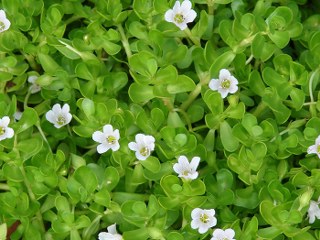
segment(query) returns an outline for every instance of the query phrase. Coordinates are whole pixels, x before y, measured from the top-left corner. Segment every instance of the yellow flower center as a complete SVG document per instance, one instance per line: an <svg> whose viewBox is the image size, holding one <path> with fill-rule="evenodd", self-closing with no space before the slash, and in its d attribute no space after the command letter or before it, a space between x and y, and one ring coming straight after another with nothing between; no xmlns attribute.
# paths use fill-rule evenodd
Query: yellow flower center
<svg viewBox="0 0 320 240"><path fill-rule="evenodd" d="M7 130L3 127L0 127L0 135L4 135L6 131Z"/></svg>
<svg viewBox="0 0 320 240"><path fill-rule="evenodd" d="M116 138L113 136L111 135L107 137L107 141L109 145L110 144L111 145L116 143Z"/></svg>
<svg viewBox="0 0 320 240"><path fill-rule="evenodd" d="M66 121L65 117L64 117L60 115L57 120L57 122L59 125L63 125L67 122Z"/></svg>
<svg viewBox="0 0 320 240"><path fill-rule="evenodd" d="M229 79L223 79L221 83L221 87L225 89L231 88L230 87L231 83Z"/></svg>
<svg viewBox="0 0 320 240"><path fill-rule="evenodd" d="M150 151L149 148L145 147L144 147L140 149L140 154L145 157L150 155Z"/></svg>
<svg viewBox="0 0 320 240"><path fill-rule="evenodd" d="M201 214L200 217L200 221L204 223L208 223L209 222L209 218L208 215L205 214Z"/></svg>
<svg viewBox="0 0 320 240"><path fill-rule="evenodd" d="M174 21L180 24L184 22L184 16L181 14L176 14L174 17Z"/></svg>
<svg viewBox="0 0 320 240"><path fill-rule="evenodd" d="M317 153L320 153L320 145L318 145L317 148Z"/></svg>
<svg viewBox="0 0 320 240"><path fill-rule="evenodd" d="M3 31L5 29L5 25L1 20L0 22L0 31Z"/></svg>
<svg viewBox="0 0 320 240"><path fill-rule="evenodd" d="M186 176L191 172L189 170L185 170L181 173L185 176Z"/></svg>

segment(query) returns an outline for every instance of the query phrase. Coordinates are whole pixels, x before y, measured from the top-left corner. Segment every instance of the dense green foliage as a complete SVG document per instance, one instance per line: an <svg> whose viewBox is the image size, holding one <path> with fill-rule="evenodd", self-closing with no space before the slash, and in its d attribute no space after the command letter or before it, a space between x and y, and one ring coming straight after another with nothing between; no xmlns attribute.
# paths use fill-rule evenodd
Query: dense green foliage
<svg viewBox="0 0 320 240"><path fill-rule="evenodd" d="M174 240L191 239L211 239L213 228L203 235L191 228L191 212L194 208L215 209L217 221L215 228L231 228L235 230L237 240L274 239L311 240L320 239L320 220L310 225L307 216L310 200L316 201L320 194L320 160L316 154L307 154L307 148L313 144L320 133L320 97L319 92L320 70L320 5L318 0L193 0L192 5L197 14L196 19L183 31L173 24L164 20L165 12L174 6L175 1L161 0L1 0L0 5L11 22L10 29L0 34L0 117L11 117L10 127L14 129L14 137L0 141L0 239L4 239L9 228L12 240L23 239L78 239L87 240L94 239L109 226L116 223L118 232L127 240L162 239ZM109 123L120 132L120 150L98 154L91 134ZM209 80L218 78L220 69L227 69L237 78L239 90L225 98L208 88ZM172 169L180 155L201 157L198 179L190 181L181 180ZM155 149L147 160L139 161L128 147L138 132L155 137ZM44 117L55 103L69 103L73 119L69 124L57 129ZM36 83L42 89L31 94L28 76L38 76ZM23 112L21 120L14 121L14 114L18 111Z"/></svg>

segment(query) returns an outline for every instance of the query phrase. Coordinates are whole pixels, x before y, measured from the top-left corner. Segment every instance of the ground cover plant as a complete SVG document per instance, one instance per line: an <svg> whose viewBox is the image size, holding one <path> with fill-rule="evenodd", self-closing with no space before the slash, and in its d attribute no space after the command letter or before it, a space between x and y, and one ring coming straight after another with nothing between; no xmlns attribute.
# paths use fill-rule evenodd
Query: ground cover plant
<svg viewBox="0 0 320 240"><path fill-rule="evenodd" d="M320 61L320 1L293 0L68 0L0 0L0 239L92 240L123 239L133 240L156 239L180 240L187 239L236 240L275 239L311 240L320 239L320 172L319 168L320 148L320 103L319 99Z"/></svg>

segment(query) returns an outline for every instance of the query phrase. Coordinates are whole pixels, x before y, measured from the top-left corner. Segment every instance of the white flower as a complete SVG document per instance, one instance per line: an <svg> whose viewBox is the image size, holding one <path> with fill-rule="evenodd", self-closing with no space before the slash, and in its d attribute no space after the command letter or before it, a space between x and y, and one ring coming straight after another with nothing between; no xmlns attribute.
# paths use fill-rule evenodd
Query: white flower
<svg viewBox="0 0 320 240"><path fill-rule="evenodd" d="M1 141L8 138L12 138L14 135L14 130L12 128L8 127L8 126L10 122L10 118L8 116L4 116L4 117L0 119L0 141Z"/></svg>
<svg viewBox="0 0 320 240"><path fill-rule="evenodd" d="M19 121L20 120L22 116L22 112L20 111L16 111L13 116L15 121Z"/></svg>
<svg viewBox="0 0 320 240"><path fill-rule="evenodd" d="M52 110L48 111L46 114L46 118L49 122L53 123L56 128L60 128L63 126L64 126L71 122L72 116L70 113L70 107L66 102L61 109L61 104L55 104L52 108Z"/></svg>
<svg viewBox="0 0 320 240"><path fill-rule="evenodd" d="M307 149L308 154L313 154L313 153L317 154L320 159L320 134L315 141L315 144L311 146Z"/></svg>
<svg viewBox="0 0 320 240"><path fill-rule="evenodd" d="M32 84L31 85L29 88L30 93L31 91L31 94L37 93L37 92L41 91L41 87L36 83L36 81L38 78L38 76L32 75L34 76L29 76L28 78L28 82Z"/></svg>
<svg viewBox="0 0 320 240"><path fill-rule="evenodd" d="M180 1L176 1L174 6L173 9L169 9L165 14L165 19L167 22L171 22L173 23L182 30L186 29L187 27L187 23L192 22L196 18L197 14L192 8L191 10L192 5L190 1L188 0L184 0L180 6Z"/></svg>
<svg viewBox="0 0 320 240"><path fill-rule="evenodd" d="M215 217L215 210L213 209L205 209L195 208L191 213L192 220L191 223L191 227L194 229L198 229L199 233L202 234L208 231L208 229L216 225L217 224L217 220Z"/></svg>
<svg viewBox="0 0 320 240"><path fill-rule="evenodd" d="M108 232L103 232L99 233L98 238L100 240L121 240L123 239L121 235L117 233L116 226L116 224L114 224L107 227Z"/></svg>
<svg viewBox="0 0 320 240"><path fill-rule="evenodd" d="M174 171L179 174L178 176L187 180L189 179L190 180L196 179L198 177L198 173L196 170L199 164L200 160L200 158L198 157L193 157L190 163L189 162L186 156L180 156L178 159L178 163L175 163L173 166Z"/></svg>
<svg viewBox="0 0 320 240"><path fill-rule="evenodd" d="M110 149L113 151L117 151L120 147L118 141L120 137L119 130L117 129L113 130L113 129L112 125L108 124L103 127L103 132L99 131L95 131L92 135L92 139L97 142L100 143L97 147L97 151L100 155L101 154L109 150Z"/></svg>
<svg viewBox="0 0 320 240"><path fill-rule="evenodd" d="M319 210L320 196L317 202L312 200L310 201L310 205L308 211L308 215L307 215L309 219L309 223L311 224L314 223L315 219L320 219L320 208Z"/></svg>
<svg viewBox="0 0 320 240"><path fill-rule="evenodd" d="M154 150L155 146L155 139L153 136L141 134L137 134L135 137L135 142L130 142L128 145L129 149L130 149L136 152L135 155L138 160L146 160L150 155L153 150Z"/></svg>
<svg viewBox="0 0 320 240"><path fill-rule="evenodd" d="M213 233L213 237L209 240L236 240L233 238L235 235L235 234L234 230L229 228L229 229L224 230L220 229L215 229Z"/></svg>
<svg viewBox="0 0 320 240"><path fill-rule="evenodd" d="M211 82L210 80L209 85L210 89L215 90L216 90L220 93L222 98L225 98L228 94L229 93L235 93L238 89L238 85L237 87L238 81L233 75L232 77L231 73L226 69L221 69L219 73L219 79L211 79Z"/></svg>
<svg viewBox="0 0 320 240"><path fill-rule="evenodd" d="M5 14L4 10L0 10L0 32L4 32L4 31L8 30L11 24L11 23L6 17L6 12Z"/></svg>

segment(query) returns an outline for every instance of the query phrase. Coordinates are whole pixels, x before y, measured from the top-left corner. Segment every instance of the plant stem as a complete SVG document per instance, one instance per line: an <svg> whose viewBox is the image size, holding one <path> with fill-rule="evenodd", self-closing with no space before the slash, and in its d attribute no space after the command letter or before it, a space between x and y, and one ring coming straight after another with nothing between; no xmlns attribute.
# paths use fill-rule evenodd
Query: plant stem
<svg viewBox="0 0 320 240"><path fill-rule="evenodd" d="M121 24L118 24L117 27L121 36L121 41L125 50L128 60L132 55L132 54L128 40L126 36L123 28Z"/></svg>
<svg viewBox="0 0 320 240"><path fill-rule="evenodd" d="M26 175L26 173L24 167L21 165L19 168L22 174L24 179L24 183L27 188L27 191L31 201L33 202L37 202L36 198L32 190L31 185ZM44 233L45 233L45 229L43 220L42 215L39 209L36 214L36 216L40 225L40 230Z"/></svg>
<svg viewBox="0 0 320 240"><path fill-rule="evenodd" d="M197 84L195 89L189 94L188 98L180 107L181 110L186 111L186 110L189 106L197 97L201 92L201 90L202 86L208 84L210 80L209 73L207 72L205 72L201 74L203 76L199 76L200 78L200 82Z"/></svg>
<svg viewBox="0 0 320 240"><path fill-rule="evenodd" d="M3 190L10 190L9 186L8 185L4 183L0 183L0 189Z"/></svg>
<svg viewBox="0 0 320 240"><path fill-rule="evenodd" d="M184 31L188 38L197 46L201 46L199 38L196 37L192 35L192 34L189 28L185 28L187 29L184 29Z"/></svg>
<svg viewBox="0 0 320 240"><path fill-rule="evenodd" d="M309 81L309 88L310 102L313 103L314 103L314 98L312 90L313 80L314 82L315 77L319 70L319 68L317 68L311 75ZM314 104L310 104L310 108L309 106L310 112L312 117L315 117L317 115L316 112L316 106Z"/></svg>
<svg viewBox="0 0 320 240"><path fill-rule="evenodd" d="M264 111L267 106L266 105L262 100L257 107L253 112L252 114L256 117L257 117Z"/></svg>

